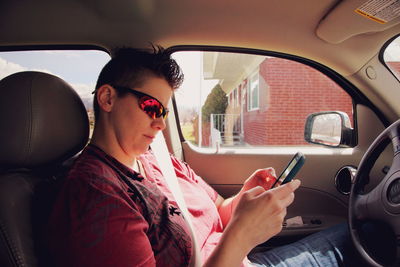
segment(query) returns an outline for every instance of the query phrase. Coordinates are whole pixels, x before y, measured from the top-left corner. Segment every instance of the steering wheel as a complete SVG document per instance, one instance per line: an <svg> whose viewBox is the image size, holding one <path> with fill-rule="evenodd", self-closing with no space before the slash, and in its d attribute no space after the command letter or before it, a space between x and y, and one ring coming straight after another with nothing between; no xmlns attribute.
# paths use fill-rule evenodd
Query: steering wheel
<svg viewBox="0 0 400 267"><path fill-rule="evenodd" d="M353 182L350 195L349 212L349 226L352 239L355 246L365 260L372 266L400 266L400 120L397 120L380 134L374 141L363 156ZM392 165L387 173L381 181L370 192L365 192L365 187L369 182L369 174L377 159L390 142L392 144L394 153ZM374 224L383 226L373 230L379 231L377 233L369 235L366 225L370 226ZM377 247L384 251L383 256L373 250ZM375 243L375 248L368 246ZM378 242L374 237L380 239ZM370 241L367 240L372 237Z"/></svg>

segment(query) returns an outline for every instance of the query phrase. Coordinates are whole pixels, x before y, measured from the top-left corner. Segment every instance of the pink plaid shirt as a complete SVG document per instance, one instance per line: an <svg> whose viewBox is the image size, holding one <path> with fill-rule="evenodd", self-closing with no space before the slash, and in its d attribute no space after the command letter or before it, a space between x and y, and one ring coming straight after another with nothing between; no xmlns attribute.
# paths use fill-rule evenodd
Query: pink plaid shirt
<svg viewBox="0 0 400 267"><path fill-rule="evenodd" d="M188 228L151 152L147 152L139 158L145 170L146 178L135 172L93 145L89 145L82 153L69 173L55 204L49 225L49 245L57 266L161 266L187 266L191 256L191 240ZM195 233L200 246L203 260L208 257L219 241L223 230L220 216L214 203L218 195L213 189L190 169L187 164L171 157L181 187L195 228Z"/></svg>

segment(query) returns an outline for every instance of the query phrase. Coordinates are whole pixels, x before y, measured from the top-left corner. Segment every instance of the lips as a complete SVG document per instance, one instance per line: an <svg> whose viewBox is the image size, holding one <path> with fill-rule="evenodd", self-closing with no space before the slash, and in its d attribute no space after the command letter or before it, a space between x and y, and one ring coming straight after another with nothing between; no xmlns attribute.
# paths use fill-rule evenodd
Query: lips
<svg viewBox="0 0 400 267"><path fill-rule="evenodd" d="M151 140L154 140L155 136L151 135L144 135L145 137Z"/></svg>

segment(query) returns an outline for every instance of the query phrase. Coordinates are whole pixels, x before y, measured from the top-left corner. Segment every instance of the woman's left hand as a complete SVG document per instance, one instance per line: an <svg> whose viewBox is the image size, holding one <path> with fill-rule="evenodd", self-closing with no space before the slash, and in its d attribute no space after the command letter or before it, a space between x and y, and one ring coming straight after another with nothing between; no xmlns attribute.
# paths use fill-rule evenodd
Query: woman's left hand
<svg viewBox="0 0 400 267"><path fill-rule="evenodd" d="M235 209L243 193L249 190L258 186L262 186L265 190L269 190L272 186L276 180L275 170L271 167L268 168L256 170L244 183L242 188L238 194L232 198L231 205L231 211L230 216Z"/></svg>
<svg viewBox="0 0 400 267"><path fill-rule="evenodd" d="M272 167L268 167L270 168L256 170L244 183L244 184L241 190L243 192L245 192L257 186L262 186L265 190L269 190L272 186L275 181L276 181L276 176L275 171Z"/></svg>

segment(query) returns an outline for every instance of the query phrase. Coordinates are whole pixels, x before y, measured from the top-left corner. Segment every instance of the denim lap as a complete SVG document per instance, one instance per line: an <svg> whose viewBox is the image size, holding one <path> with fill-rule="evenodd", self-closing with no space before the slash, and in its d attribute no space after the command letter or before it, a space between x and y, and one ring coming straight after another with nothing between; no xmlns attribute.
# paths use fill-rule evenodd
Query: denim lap
<svg viewBox="0 0 400 267"><path fill-rule="evenodd" d="M341 224L328 229L311 235L294 243L272 249L267 251L253 253L247 256L254 266L272 266L277 267L300 266L359 266L360 257L353 247L347 224Z"/></svg>

